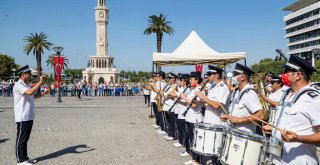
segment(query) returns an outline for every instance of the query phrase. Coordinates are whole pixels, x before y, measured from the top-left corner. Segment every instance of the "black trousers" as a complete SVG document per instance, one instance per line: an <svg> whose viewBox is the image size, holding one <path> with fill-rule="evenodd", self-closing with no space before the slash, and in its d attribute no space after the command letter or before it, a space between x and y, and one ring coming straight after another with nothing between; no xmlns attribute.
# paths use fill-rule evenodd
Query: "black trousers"
<svg viewBox="0 0 320 165"><path fill-rule="evenodd" d="M156 125L160 126L161 124L161 115L159 111L158 113L158 108L156 103L154 102L152 102L152 105L154 113L156 120Z"/></svg>
<svg viewBox="0 0 320 165"><path fill-rule="evenodd" d="M27 154L27 144L31 133L33 122L34 121L24 121L22 122L17 122L17 130L16 147L16 154L17 162L20 163L21 163L29 159L28 155Z"/></svg>
<svg viewBox="0 0 320 165"><path fill-rule="evenodd" d="M184 146L187 146L188 143L188 145L190 144L186 141L188 140L187 135L186 127L186 123L184 119L177 119L177 125L178 135L179 143Z"/></svg>
<svg viewBox="0 0 320 165"><path fill-rule="evenodd" d="M150 95L144 95L145 103L145 105L150 105Z"/></svg>
<svg viewBox="0 0 320 165"><path fill-rule="evenodd" d="M77 93L79 100L81 97L81 89L77 89Z"/></svg>
<svg viewBox="0 0 320 165"><path fill-rule="evenodd" d="M165 111L164 113L165 113L167 124L167 130L168 136L176 138L175 137L175 114L172 112Z"/></svg>
<svg viewBox="0 0 320 165"><path fill-rule="evenodd" d="M187 130L187 134L189 138L189 150L192 156L192 159L198 162L200 162L200 155L196 153L195 153L191 150L190 150L192 143L193 145L194 135L194 123L192 123L186 122Z"/></svg>

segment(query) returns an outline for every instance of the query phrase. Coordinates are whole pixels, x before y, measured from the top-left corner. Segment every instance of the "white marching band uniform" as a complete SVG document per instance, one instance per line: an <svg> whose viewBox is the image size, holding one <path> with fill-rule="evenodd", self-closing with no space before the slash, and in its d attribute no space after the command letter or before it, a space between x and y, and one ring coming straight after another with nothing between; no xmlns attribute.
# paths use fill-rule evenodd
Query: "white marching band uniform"
<svg viewBox="0 0 320 165"><path fill-rule="evenodd" d="M202 155L192 146L195 139L201 141L199 138L207 138L205 137L198 137L196 130L201 128L201 126L220 125L229 132L238 130L247 132L249 136L256 137L263 137L259 135L255 135L257 131L257 126L253 123L239 123L234 125L229 122L222 122L220 116L225 113L221 106L225 107L229 114L229 116L233 116L239 118L248 117L263 109L260 99L250 83L244 85L241 91L236 87L234 91L230 92L229 87L222 80L213 87L209 82L204 86L209 89L206 98L212 101L220 103L219 109L216 109L205 103L205 107L204 116L201 112L201 106L194 107L190 107L185 116L183 114L189 106L180 104L187 101L181 99L174 107L171 112L176 115L177 120L185 120L185 124L187 128L189 143L189 149L194 152L187 152L192 155L194 161L198 154ZM302 88L294 94L289 93L290 89L284 86L277 90L270 93L268 97L271 101L278 102L279 106L270 108L276 114L270 117L273 125L279 128L294 132L299 135L310 135L318 132L314 128L320 125L320 90L318 84L311 84ZM269 154L263 153L263 158L257 160L261 162L253 162L251 164L271 162L277 165L314 165L318 164L318 159L316 153L316 145L297 142L283 142L280 130L273 129L271 139L264 137L263 138L267 140L262 143L263 151ZM183 92L191 102L195 97L197 101L205 102L195 95L203 86L199 86L185 90L181 85L176 92L178 98ZM271 152L269 146L272 139L277 139L282 146L282 153L279 158ZM234 70L241 74L252 75L252 70L240 64L240 70ZM176 99L167 99L164 104L164 111L168 111L173 105ZM217 158L226 163L227 160L226 155L212 155ZM161 84L163 91L168 90L164 94L168 95L173 89L166 90L171 86L167 86L164 90L165 83L163 81ZM255 150L248 150L246 154L250 154L250 152L255 152ZM157 81L157 87L161 85ZM222 145L226 146L224 141ZM208 71L209 78L211 76ZM228 145L231 145L230 140ZM226 151L226 148L221 149ZM244 161L239 159L239 162ZM210 129L208 126L206 129Z"/></svg>
<svg viewBox="0 0 320 165"><path fill-rule="evenodd" d="M308 135L316 133L313 127L320 125L320 111L318 110L320 106L320 94L313 88L308 85L299 90L297 93L290 97L289 98L290 93L287 96L277 109L276 117L275 121L277 127L292 131L300 135ZM282 157L274 159L273 163L277 164L300 165L307 164L309 165L318 164L315 146L314 144L308 144L296 142L284 142L283 147ZM310 91L301 95L298 100L294 100L296 95L297 97L300 92L307 89L311 89L315 91ZM275 138L282 140L280 131L273 130L275 131L273 133ZM296 101L295 103L292 101Z"/></svg>
<svg viewBox="0 0 320 165"><path fill-rule="evenodd" d="M215 101L221 103L221 106L228 107L228 98L230 94L230 91L227 85L222 81L217 84L211 89L210 88L208 94L207 98L212 101ZM219 109L215 109L212 107L208 105L205 110L205 114L203 122L205 123L221 125L223 124L221 120L220 119L220 115L225 113L221 107ZM209 112L212 111L214 112Z"/></svg>
<svg viewBox="0 0 320 165"><path fill-rule="evenodd" d="M203 116L201 112L201 108L202 107L198 106L194 108L192 107L189 109L185 117L186 117L186 122L193 123L198 123L203 122ZM187 98L190 100L191 100L196 96L195 93L195 92L200 91L201 87L202 86L197 86L196 88L192 89L191 90L189 94L188 96L187 94ZM198 98L197 96L197 101L202 101Z"/></svg>
<svg viewBox="0 0 320 165"><path fill-rule="evenodd" d="M241 118L242 117L246 117L251 115L262 109L262 105L261 104L258 96L256 92L251 88L250 84L248 84L240 91L233 91L238 93L232 99L231 105L230 103L230 108L229 113L230 111L230 116L233 116ZM236 124L237 129L242 130L248 132L255 133L256 131L256 126L251 123L242 123L240 124Z"/></svg>

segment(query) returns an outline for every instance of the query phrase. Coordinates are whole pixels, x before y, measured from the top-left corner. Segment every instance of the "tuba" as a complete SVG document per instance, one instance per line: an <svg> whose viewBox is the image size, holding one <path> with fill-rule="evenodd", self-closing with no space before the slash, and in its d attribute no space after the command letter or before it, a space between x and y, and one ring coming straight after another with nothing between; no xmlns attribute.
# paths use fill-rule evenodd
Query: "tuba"
<svg viewBox="0 0 320 165"><path fill-rule="evenodd" d="M266 95L266 91L264 87L263 78L265 77L263 73L259 73L255 75L252 78L252 79L257 85L257 87L260 93L264 93L262 94ZM265 120L269 118L270 114L270 110L269 103L268 103L263 99L260 97L260 102L262 105L263 110L265 115Z"/></svg>

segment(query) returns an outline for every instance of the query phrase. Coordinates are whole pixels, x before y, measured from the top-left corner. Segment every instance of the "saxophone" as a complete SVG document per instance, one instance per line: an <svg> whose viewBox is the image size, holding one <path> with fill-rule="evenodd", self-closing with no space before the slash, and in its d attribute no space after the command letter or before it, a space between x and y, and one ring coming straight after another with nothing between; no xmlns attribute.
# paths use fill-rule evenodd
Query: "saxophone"
<svg viewBox="0 0 320 165"><path fill-rule="evenodd" d="M157 104L158 112L162 112L163 110L163 103L162 105L163 99L161 93L162 89L161 88L161 82L160 80L159 87L160 87L159 92L155 98L156 104Z"/></svg>

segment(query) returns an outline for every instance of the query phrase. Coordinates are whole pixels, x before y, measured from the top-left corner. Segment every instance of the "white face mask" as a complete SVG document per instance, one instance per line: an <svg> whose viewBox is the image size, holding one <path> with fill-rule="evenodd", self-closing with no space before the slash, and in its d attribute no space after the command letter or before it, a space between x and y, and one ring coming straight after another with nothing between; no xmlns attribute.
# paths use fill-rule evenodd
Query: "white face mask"
<svg viewBox="0 0 320 165"><path fill-rule="evenodd" d="M239 86L240 81L239 83L237 80L237 76L233 76L235 77L232 77L232 84L236 86Z"/></svg>

